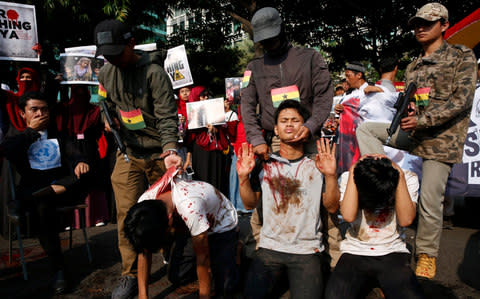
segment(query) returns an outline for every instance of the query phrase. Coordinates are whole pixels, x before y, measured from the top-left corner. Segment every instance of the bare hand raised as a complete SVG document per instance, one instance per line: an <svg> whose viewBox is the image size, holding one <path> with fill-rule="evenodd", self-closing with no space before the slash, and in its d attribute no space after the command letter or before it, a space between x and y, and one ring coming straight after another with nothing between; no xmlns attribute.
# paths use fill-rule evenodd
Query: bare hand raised
<svg viewBox="0 0 480 299"><path fill-rule="evenodd" d="M255 165L255 157L252 145L247 143L243 143L241 148L239 150L237 164L236 162L237 173L239 177L244 177L249 175L253 169Z"/></svg>
<svg viewBox="0 0 480 299"><path fill-rule="evenodd" d="M336 149L336 145L334 142L332 147L330 147L330 142L328 138L320 138L320 140L317 140L317 147L318 153L316 156L316 161L315 161L317 169L325 176L329 176L336 175L336 168L337 170L335 153Z"/></svg>

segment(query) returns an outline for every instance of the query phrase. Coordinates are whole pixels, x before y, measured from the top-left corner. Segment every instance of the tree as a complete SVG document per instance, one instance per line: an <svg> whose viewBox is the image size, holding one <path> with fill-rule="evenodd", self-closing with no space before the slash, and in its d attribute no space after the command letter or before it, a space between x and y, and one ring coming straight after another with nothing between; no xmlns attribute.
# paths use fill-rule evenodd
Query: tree
<svg viewBox="0 0 480 299"><path fill-rule="evenodd" d="M412 57L418 54L420 49L407 25L408 19L427 1L401 0L384 1L366 0L359 2L352 0L223 0L166 0L162 1L150 0L44 0L16 1L16 2L36 5L40 41L44 49L43 60L50 62L53 69L56 59L53 57L67 47L93 44L93 29L98 22L108 17L120 19L135 28L135 35L138 42L159 39L149 27L164 22L165 17L172 13L171 8L186 9L194 15L201 15L195 25L183 30L162 44L165 47L185 43L190 54L195 70L215 70L214 75L241 74L242 70L238 63L243 57L236 57L245 53L232 47L232 40L235 36L226 34L227 28L233 20L242 24L242 28L251 37L253 32L250 21L255 11L266 6L278 7L284 21L285 29L288 39L296 44L322 49L326 55L331 71L342 71L347 61L352 60L368 61L376 68L380 55L395 55L401 57ZM454 24L478 7L477 1L471 0L460 1L438 0L449 9L451 24ZM255 43L254 50L257 56L262 54L261 46ZM196 57L202 60L196 61Z"/></svg>
<svg viewBox="0 0 480 299"><path fill-rule="evenodd" d="M351 60L369 61L378 70L378 60L381 55L394 55L398 57L411 57L417 55L420 50L407 23L408 19L415 14L416 10L430 1L399 0L386 1L366 0L360 2L353 0L330 0L326 1L300 0L281 1L269 0L264 1L246 0L203 0L195 1L181 0L176 2L178 7L195 11L204 10L208 11L215 18L198 31L208 30L214 22L217 26L225 22L230 22L227 15L241 23L243 28L251 37L253 33L250 21L255 11L266 6L276 7L281 13L287 35L291 41L301 45L323 48L329 55L329 63L331 70L338 71L344 68L346 61ZM450 21L452 25L457 22L479 6L476 0L459 1L438 0L449 9ZM260 45L255 45L255 53L260 56L262 52Z"/></svg>

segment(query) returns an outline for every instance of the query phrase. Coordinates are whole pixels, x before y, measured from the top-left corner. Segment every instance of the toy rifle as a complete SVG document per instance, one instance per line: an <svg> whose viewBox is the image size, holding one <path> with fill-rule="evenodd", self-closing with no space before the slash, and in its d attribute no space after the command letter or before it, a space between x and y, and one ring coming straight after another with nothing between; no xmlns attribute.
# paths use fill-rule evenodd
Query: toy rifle
<svg viewBox="0 0 480 299"><path fill-rule="evenodd" d="M128 156L126 153L126 147L123 143L120 137L119 133L115 128L115 124L110 116L106 105L105 100L101 100L99 101L106 119L106 120L110 127L112 133L113 133L115 139L116 145L117 143L118 148L123 155L126 163L130 161Z"/></svg>
<svg viewBox="0 0 480 299"><path fill-rule="evenodd" d="M406 89L405 93L400 92L394 107L397 110L391 123L390 126L387 130L388 136L384 145L388 145L390 141L392 136L398 128L402 119L408 115L408 109L409 103L415 101L414 95L417 89L416 85L414 83L410 83Z"/></svg>

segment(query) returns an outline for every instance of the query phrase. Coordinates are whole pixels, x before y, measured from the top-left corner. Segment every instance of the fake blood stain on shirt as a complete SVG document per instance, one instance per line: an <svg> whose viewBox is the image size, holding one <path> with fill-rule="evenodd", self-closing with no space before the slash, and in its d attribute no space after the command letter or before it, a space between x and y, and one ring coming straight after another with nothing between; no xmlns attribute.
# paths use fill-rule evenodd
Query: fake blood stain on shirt
<svg viewBox="0 0 480 299"><path fill-rule="evenodd" d="M365 216L370 229L372 229L376 232L379 232L378 228L383 228L393 215L393 212L391 208L386 208L379 210L372 213L365 211Z"/></svg>
<svg viewBox="0 0 480 299"><path fill-rule="evenodd" d="M275 202L275 212L284 214L287 212L290 205L299 206L301 202L301 193L300 189L301 183L298 179L294 179L280 175L272 176L271 167L265 167L265 174L264 179L268 184L272 192L273 197Z"/></svg>

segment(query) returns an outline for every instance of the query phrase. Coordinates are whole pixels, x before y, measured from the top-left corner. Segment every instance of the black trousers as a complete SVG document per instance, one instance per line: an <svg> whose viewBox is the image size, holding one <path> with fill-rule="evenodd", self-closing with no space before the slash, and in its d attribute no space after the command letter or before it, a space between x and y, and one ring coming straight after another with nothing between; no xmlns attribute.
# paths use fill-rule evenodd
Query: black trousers
<svg viewBox="0 0 480 299"><path fill-rule="evenodd" d="M340 258L328 282L325 295L326 299L337 299L351 298L353 299L361 297L365 287L372 285L372 282L379 284L387 299L424 298L423 294L416 278L412 270L409 265L409 254L405 253L393 253L383 256L363 256L344 253Z"/></svg>
<svg viewBox="0 0 480 299"><path fill-rule="evenodd" d="M324 257L320 253L316 254L291 254L260 248L256 253L248 272L245 290L244 294L246 298L278 298L288 289L290 289L290 297L294 299L297 298L323 298L323 291L324 287L323 282Z"/></svg>
<svg viewBox="0 0 480 299"><path fill-rule="evenodd" d="M210 264L215 286L215 291L217 296L226 296L232 293L236 287L239 281L239 273L235 258L237 249L238 239L238 233L235 228L226 232L209 234L208 238L210 250ZM168 268L168 278L173 285L183 285L197 279L196 270L196 256L193 249L192 238L187 235L178 235L172 248Z"/></svg>
<svg viewBox="0 0 480 299"><path fill-rule="evenodd" d="M84 198L85 192L75 186L75 187L60 195L48 195L40 197L32 197L32 190L28 189L17 188L17 199L20 211L30 211L32 215L33 230L37 235L41 245L49 260L53 272L55 272L64 268L64 260L61 248L59 234L61 215L56 210L57 207L69 206L81 203Z"/></svg>

